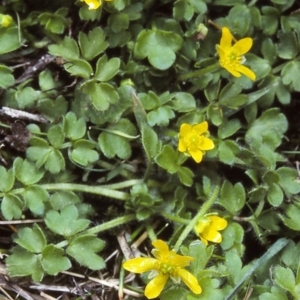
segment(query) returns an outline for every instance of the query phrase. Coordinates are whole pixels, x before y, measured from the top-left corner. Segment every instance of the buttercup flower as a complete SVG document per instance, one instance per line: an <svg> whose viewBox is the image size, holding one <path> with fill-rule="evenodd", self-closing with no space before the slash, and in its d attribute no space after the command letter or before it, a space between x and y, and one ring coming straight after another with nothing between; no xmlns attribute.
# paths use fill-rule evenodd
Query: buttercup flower
<svg viewBox="0 0 300 300"><path fill-rule="evenodd" d="M252 46L253 42L252 38L247 37L242 39L238 41L233 45L232 44L233 37L230 31L227 27L222 27L222 35L220 45L217 45L217 53L218 51L220 65L234 76L239 78L242 74L248 77L252 80L256 80L256 76L254 72L242 64L246 61L243 55L249 51Z"/></svg>
<svg viewBox="0 0 300 300"><path fill-rule="evenodd" d="M102 4L102 0L81 0L81 1L86 3L89 7L90 10L94 10L99 8ZM111 0L104 0L107 1L113 1Z"/></svg>
<svg viewBox="0 0 300 300"><path fill-rule="evenodd" d="M9 15L0 14L0 26L3 27L9 27L9 26L14 24L14 22L11 16Z"/></svg>
<svg viewBox="0 0 300 300"><path fill-rule="evenodd" d="M179 151L191 156L197 163L201 163L205 151L213 149L215 146L212 140L206 136L209 135L208 128L208 124L206 121L199 124L194 125L186 124L188 123L183 123L180 128L178 148Z"/></svg>
<svg viewBox="0 0 300 300"><path fill-rule="evenodd" d="M169 277L177 283L182 279L187 286L196 294L200 294L202 290L196 278L191 273L184 269L184 267L188 266L194 258L189 256L183 256L176 254L174 250L170 251L168 246L163 240L157 240L151 243L156 248L151 251L155 258L134 258L127 261L123 264L124 269L136 273L142 273L153 270L148 277L154 277L147 285L145 291L145 296L149 299L156 298L162 291Z"/></svg>
<svg viewBox="0 0 300 300"><path fill-rule="evenodd" d="M219 232L227 227L227 221L224 219L218 216L214 215L206 215L198 221L194 228L195 233L199 236L202 242L206 245L208 245L208 241L216 243L221 243L222 241L222 237L220 233Z"/></svg>

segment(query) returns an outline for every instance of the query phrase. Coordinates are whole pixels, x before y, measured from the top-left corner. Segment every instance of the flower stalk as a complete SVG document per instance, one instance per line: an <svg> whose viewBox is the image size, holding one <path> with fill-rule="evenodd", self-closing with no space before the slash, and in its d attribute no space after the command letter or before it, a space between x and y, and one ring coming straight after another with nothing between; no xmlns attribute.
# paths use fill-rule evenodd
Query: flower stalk
<svg viewBox="0 0 300 300"><path fill-rule="evenodd" d="M178 251L183 242L188 235L193 229L199 219L205 215L207 211L208 211L215 201L219 193L220 187L218 186L216 186L207 202L204 203L199 211L196 215L189 223L185 228L179 237L173 249L175 252Z"/></svg>

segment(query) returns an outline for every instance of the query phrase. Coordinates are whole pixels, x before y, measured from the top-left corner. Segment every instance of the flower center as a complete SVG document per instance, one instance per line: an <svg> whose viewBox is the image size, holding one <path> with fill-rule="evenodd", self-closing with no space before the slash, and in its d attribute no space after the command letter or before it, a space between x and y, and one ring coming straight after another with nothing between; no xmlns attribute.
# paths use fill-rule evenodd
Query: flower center
<svg viewBox="0 0 300 300"><path fill-rule="evenodd" d="M222 65L225 66L233 67L242 63L242 58L239 52L238 52L232 48L230 48L223 51L226 53L222 61L221 62Z"/></svg>
<svg viewBox="0 0 300 300"><path fill-rule="evenodd" d="M159 271L165 275L170 275L174 274L174 272L176 268L176 267L167 263L161 263L159 269Z"/></svg>
<svg viewBox="0 0 300 300"><path fill-rule="evenodd" d="M184 139L187 146L191 149L198 149L200 143L201 145L202 143L202 137L194 130L191 131L191 132L187 134L187 135Z"/></svg>

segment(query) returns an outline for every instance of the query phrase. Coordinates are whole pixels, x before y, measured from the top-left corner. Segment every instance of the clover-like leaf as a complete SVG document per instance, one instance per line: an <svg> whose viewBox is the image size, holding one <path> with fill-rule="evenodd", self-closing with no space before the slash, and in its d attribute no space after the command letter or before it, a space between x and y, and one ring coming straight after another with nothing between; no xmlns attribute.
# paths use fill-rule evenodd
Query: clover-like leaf
<svg viewBox="0 0 300 300"><path fill-rule="evenodd" d="M17 245L13 250L12 254L6 259L7 268L8 270L8 274L13 277L18 276L27 276L31 275L32 279L37 282L41 281L44 275L44 271L42 267L40 259L40 255L36 255Z"/></svg>
<svg viewBox="0 0 300 300"><path fill-rule="evenodd" d="M49 199L49 195L47 191L48 190L46 190L40 186L36 185L32 185L32 186L27 187L24 193L22 194L26 203L26 205L30 210L33 213L37 215L43 215L45 210L45 202Z"/></svg>
<svg viewBox="0 0 300 300"><path fill-rule="evenodd" d="M108 43L105 39L105 35L101 27L96 27L88 33L88 35L82 32L79 33L78 40L82 55L85 60L89 61L101 53L108 47Z"/></svg>
<svg viewBox="0 0 300 300"><path fill-rule="evenodd" d="M23 40L24 39L20 38L19 30L18 26L15 26L6 28L4 27L0 28L0 44L2 45L0 51L0 55L3 54L11 52L17 49L22 46Z"/></svg>
<svg viewBox="0 0 300 300"><path fill-rule="evenodd" d="M65 169L65 162L64 158L62 154L59 150L55 149L50 149L46 160L44 165L46 170L53 174L56 174Z"/></svg>
<svg viewBox="0 0 300 300"><path fill-rule="evenodd" d="M6 169L2 166L0 166L0 179L1 177L0 184L0 191L7 192L12 189L12 188L14 184L15 178L15 174L14 169L9 169L7 172Z"/></svg>
<svg viewBox="0 0 300 300"><path fill-rule="evenodd" d="M87 166L90 163L96 162L99 158L99 155L97 151L93 150L95 147L95 143L91 141L81 139L83 140L81 140L76 141L73 145L73 149L71 152L71 159L77 163L83 166Z"/></svg>
<svg viewBox="0 0 300 300"><path fill-rule="evenodd" d="M171 146L167 145L165 145L162 150L157 156L155 159L156 163L161 167L165 169L170 173L172 174L176 173L179 167L177 163L176 164L177 159L177 155L175 151Z"/></svg>
<svg viewBox="0 0 300 300"><path fill-rule="evenodd" d="M245 191L242 184L241 183L237 183L233 186L229 181L225 180L223 184L221 189L221 193L219 201L220 204L227 209L230 213L234 214L240 210L244 207L246 197L245 192Z"/></svg>
<svg viewBox="0 0 300 300"><path fill-rule="evenodd" d="M65 138L63 129L61 125L53 125L49 130L47 134L47 137L51 145L55 148L60 148L63 143Z"/></svg>
<svg viewBox="0 0 300 300"><path fill-rule="evenodd" d="M74 235L79 232L85 230L89 225L90 221L86 219L78 219L78 211L75 205L68 205L61 209L60 213L51 209L46 215L45 220L46 225L49 229L58 234L67 237Z"/></svg>
<svg viewBox="0 0 300 300"><path fill-rule="evenodd" d="M31 185L38 182L42 178L44 174L44 170L42 169L38 169L33 162L30 161L26 159L25 160L21 159L23 158L17 157L14 162L14 170L15 168L16 177L22 184L27 185Z"/></svg>
<svg viewBox="0 0 300 300"><path fill-rule="evenodd" d="M91 269L92 270L102 270L105 266L105 262L100 256L96 254L104 248L105 242L100 239L92 235L83 235L72 240L69 246L66 251L68 255L72 256L78 263Z"/></svg>
<svg viewBox="0 0 300 300"><path fill-rule="evenodd" d="M6 220L18 219L20 218L22 214L22 210L24 206L24 205L20 198L15 195L10 194L6 194L2 200L1 205L1 212Z"/></svg>
<svg viewBox="0 0 300 300"><path fill-rule="evenodd" d="M56 275L60 272L64 271L70 268L72 265L70 261L67 257L64 256L64 250L61 248L59 248L54 245L50 244L45 247L42 252L42 258L41 263L44 270L47 274L52 275Z"/></svg>
<svg viewBox="0 0 300 300"><path fill-rule="evenodd" d="M39 253L43 250L46 245L46 238L43 232L40 227L36 224L34 224L32 228L28 227L24 227L19 229L18 233L18 237L15 240L16 243L28 251L34 253Z"/></svg>
<svg viewBox="0 0 300 300"><path fill-rule="evenodd" d="M0 65L0 86L1 88L5 88L10 86L14 84L15 80L13 75L12 74L13 71L8 67L3 65Z"/></svg>
<svg viewBox="0 0 300 300"><path fill-rule="evenodd" d="M93 72L93 70L91 66L86 60L80 59L73 59L72 61L65 64L64 65L65 70L74 76L79 76L85 79L89 79Z"/></svg>
<svg viewBox="0 0 300 300"><path fill-rule="evenodd" d="M295 60L291 60L293 61L289 61L283 68L281 72L282 80L283 84L287 85L291 85L295 91L300 91L300 83L297 79L300 73L300 62Z"/></svg>
<svg viewBox="0 0 300 300"><path fill-rule="evenodd" d="M63 127L64 132L67 137L72 140L76 140L81 139L84 135L86 131L86 124L84 118L79 118L78 120L74 112L68 112L64 118Z"/></svg>
<svg viewBox="0 0 300 300"><path fill-rule="evenodd" d="M150 64L154 67L160 70L165 70L169 68L174 62L176 58L175 53L181 48L183 40L178 34L169 31L159 30L142 30L138 35L134 50L134 54L136 58L141 59L148 57Z"/></svg>
<svg viewBox="0 0 300 300"><path fill-rule="evenodd" d="M96 71L94 77L96 79L99 81L107 81L111 79L118 73L120 66L121 62L119 58L115 57L108 60L106 55L105 55L98 59L96 66Z"/></svg>
<svg viewBox="0 0 300 300"><path fill-rule="evenodd" d="M79 58L79 49L77 44L75 40L67 36L66 35L63 41L63 42L58 45L54 44L49 46L49 53L55 56L59 56L63 58L68 61L73 60L75 60Z"/></svg>

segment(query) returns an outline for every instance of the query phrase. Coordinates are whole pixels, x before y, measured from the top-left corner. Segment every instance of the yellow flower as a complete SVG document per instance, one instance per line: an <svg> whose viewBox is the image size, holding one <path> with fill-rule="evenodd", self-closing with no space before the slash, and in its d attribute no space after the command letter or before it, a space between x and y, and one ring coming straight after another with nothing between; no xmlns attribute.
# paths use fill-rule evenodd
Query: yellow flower
<svg viewBox="0 0 300 300"><path fill-rule="evenodd" d="M179 139L178 149L180 152L184 152L188 155L192 156L192 157L197 163L201 163L205 151L213 149L215 146L212 140L205 136L209 135L208 130L208 124L206 121L199 124L194 125L186 124L188 123L183 123L180 128Z"/></svg>
<svg viewBox="0 0 300 300"><path fill-rule="evenodd" d="M221 243L222 241L222 237L219 231L225 229L227 226L227 221L224 219L218 216L214 215L206 215L198 221L194 228L195 233L199 236L202 242L206 245L208 245L208 241L216 243Z"/></svg>
<svg viewBox="0 0 300 300"><path fill-rule="evenodd" d="M217 45L217 53L218 51L220 65L224 68L235 77L239 77L243 74L253 80L257 79L255 73L251 70L243 65L245 59L243 55L249 51L252 46L253 42L252 38L244 38L238 41L233 45L232 44L233 37L230 31L227 27L222 27L222 35L220 45Z"/></svg>
<svg viewBox="0 0 300 300"><path fill-rule="evenodd" d="M202 290L196 278L191 273L184 269L184 267L188 266L194 258L189 256L183 256L176 254L174 250L170 251L168 246L163 240L157 240L151 243L156 248L151 251L155 258L134 258L127 261L123 264L124 269L136 273L143 273L152 270L149 277L152 275L155 276L147 285L145 291L145 296L149 299L156 298L160 294L170 276L177 284L182 279L187 286L196 294L200 294Z"/></svg>
<svg viewBox="0 0 300 300"><path fill-rule="evenodd" d="M89 10L94 10L99 8L102 4L102 0L79 0L83 2L84 2L89 6ZM107 1L113 1L111 0L104 0Z"/></svg>
<svg viewBox="0 0 300 300"><path fill-rule="evenodd" d="M14 24L14 22L11 16L9 15L0 14L0 23L1 27L9 27L9 26Z"/></svg>

